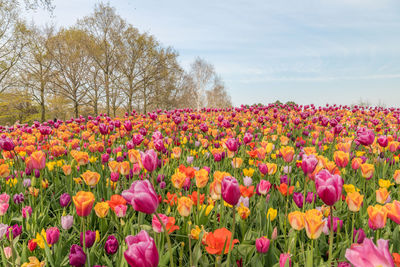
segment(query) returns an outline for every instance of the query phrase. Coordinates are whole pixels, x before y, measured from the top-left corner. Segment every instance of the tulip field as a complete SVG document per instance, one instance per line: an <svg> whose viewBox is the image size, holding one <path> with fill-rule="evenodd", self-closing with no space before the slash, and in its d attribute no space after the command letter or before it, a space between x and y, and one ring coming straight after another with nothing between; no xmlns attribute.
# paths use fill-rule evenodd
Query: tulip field
<svg viewBox="0 0 400 267"><path fill-rule="evenodd" d="M29 267L46 266L139 266L143 267L166 266L323 266L400 267L400 108L329 106L271 104L264 106L246 106L224 109L205 108L199 111L189 109L159 110L146 114L131 113L115 118L104 115L85 117L0 127L0 265Z"/></svg>

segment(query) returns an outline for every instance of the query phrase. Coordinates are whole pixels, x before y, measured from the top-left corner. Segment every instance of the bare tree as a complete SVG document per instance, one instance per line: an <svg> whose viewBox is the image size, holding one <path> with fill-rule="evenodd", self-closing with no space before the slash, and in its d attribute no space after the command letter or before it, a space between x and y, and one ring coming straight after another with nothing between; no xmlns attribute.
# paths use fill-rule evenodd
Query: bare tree
<svg viewBox="0 0 400 267"><path fill-rule="evenodd" d="M230 107L232 106L231 99L229 95L226 90L225 86L222 80L219 76L215 76L214 81L213 88L210 90L206 92L207 96L207 107L212 107L217 108L215 107L223 108Z"/></svg>
<svg viewBox="0 0 400 267"><path fill-rule="evenodd" d="M17 63L21 57L23 49L26 43L23 36L26 31L25 24L18 19L18 2L14 0L8 1L4 0L0 0L0 93L2 93L8 89L17 86L17 81L14 70Z"/></svg>
<svg viewBox="0 0 400 267"><path fill-rule="evenodd" d="M111 102L115 102L117 101L110 98L120 95L115 91L119 89L115 85L112 93L112 81L117 80L113 77L118 63L117 54L121 40L121 33L124 32L126 25L125 21L116 13L115 9L108 4L103 4L101 3L96 5L93 14L78 21L78 26L95 38L98 49L90 49L92 58L102 71L104 83L104 88L106 100L106 110L107 114L110 114L110 106Z"/></svg>
<svg viewBox="0 0 400 267"><path fill-rule="evenodd" d="M33 101L39 104L41 112L41 119L43 122L46 118L46 96L49 90L51 80L53 60L49 52L47 43L53 32L53 27L48 27L44 29L40 29L33 25L32 25L26 35L27 45L24 50L25 52L20 64L19 67L20 80L23 86L28 88L32 97Z"/></svg>
<svg viewBox="0 0 400 267"><path fill-rule="evenodd" d="M76 117L79 115L79 106L85 103L85 98L87 94L88 86L86 78L88 75L90 64L90 58L87 49L87 44L94 41L83 31L73 28L71 29L63 29L56 35L49 40L49 50L52 56L54 63L54 79L52 80L55 86L56 93L69 99L74 104L74 113Z"/></svg>
<svg viewBox="0 0 400 267"><path fill-rule="evenodd" d="M198 57L197 57L195 61L191 64L190 71L190 75L192 76L195 86L197 93L197 110L206 105L206 90L210 87L212 82L215 75L215 71L213 65Z"/></svg>

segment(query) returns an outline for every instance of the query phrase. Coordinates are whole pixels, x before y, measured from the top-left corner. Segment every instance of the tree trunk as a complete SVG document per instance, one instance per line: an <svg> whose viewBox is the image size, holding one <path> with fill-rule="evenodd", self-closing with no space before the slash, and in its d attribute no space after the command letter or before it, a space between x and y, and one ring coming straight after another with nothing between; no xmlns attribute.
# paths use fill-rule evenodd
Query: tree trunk
<svg viewBox="0 0 400 267"><path fill-rule="evenodd" d="M109 82L109 76L107 72L105 74L105 85L106 101L106 110L108 116L110 113L110 99Z"/></svg>
<svg viewBox="0 0 400 267"><path fill-rule="evenodd" d="M41 121L44 122L45 120L45 97L44 92L45 90L43 80L41 83L41 90L40 94L41 98Z"/></svg>
<svg viewBox="0 0 400 267"><path fill-rule="evenodd" d="M74 106L75 118L77 118L79 116L78 103L77 101L74 101Z"/></svg>

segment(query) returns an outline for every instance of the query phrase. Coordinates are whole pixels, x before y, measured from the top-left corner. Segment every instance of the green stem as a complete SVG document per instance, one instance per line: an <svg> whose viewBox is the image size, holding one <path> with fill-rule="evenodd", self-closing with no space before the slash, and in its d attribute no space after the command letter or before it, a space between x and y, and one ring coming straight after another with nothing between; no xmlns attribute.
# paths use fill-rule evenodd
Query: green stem
<svg viewBox="0 0 400 267"><path fill-rule="evenodd" d="M232 233L229 246L227 261L227 265L226 266L230 267L230 258L232 245L234 237L235 231L235 212L236 210L234 205L233 204L232 210L233 216L233 220Z"/></svg>
<svg viewBox="0 0 400 267"><path fill-rule="evenodd" d="M167 240L168 246L170 257L170 266L173 267L174 265L173 258L173 254L171 242L170 238L165 225L159 216L160 215L156 212L154 213L161 224L163 228L163 230Z"/></svg>
<svg viewBox="0 0 400 267"><path fill-rule="evenodd" d="M329 251L328 266L331 266L331 263L333 259L332 250L333 252L333 228L334 230L333 221L333 209L331 205L330 208L330 223L331 229L330 229L329 246Z"/></svg>

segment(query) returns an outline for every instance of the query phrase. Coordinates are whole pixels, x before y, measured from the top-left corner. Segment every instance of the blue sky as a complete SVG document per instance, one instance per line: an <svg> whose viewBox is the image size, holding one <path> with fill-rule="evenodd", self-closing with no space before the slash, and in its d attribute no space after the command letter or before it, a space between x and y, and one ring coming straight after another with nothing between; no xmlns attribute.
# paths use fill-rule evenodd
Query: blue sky
<svg viewBox="0 0 400 267"><path fill-rule="evenodd" d="M202 1L178 0L114 0L109 3L115 7L118 13L141 31L153 34L164 46L172 46L179 52L181 64L187 68L194 59L199 56L212 63L225 82L234 104L270 103L278 99L284 102L290 100L303 104L353 104L361 99L374 104L383 103L387 106L400 106L400 1L396 0L252 0L238 1L234 0ZM52 17L44 11L26 13L26 18L40 24L52 22L59 26L68 26L74 24L76 20L92 12L96 0L54 0L56 8Z"/></svg>

